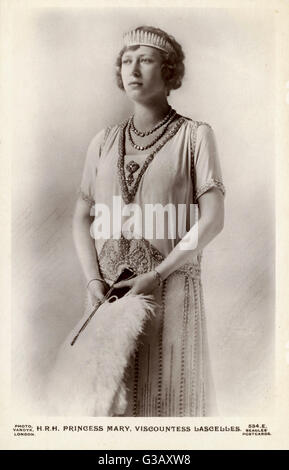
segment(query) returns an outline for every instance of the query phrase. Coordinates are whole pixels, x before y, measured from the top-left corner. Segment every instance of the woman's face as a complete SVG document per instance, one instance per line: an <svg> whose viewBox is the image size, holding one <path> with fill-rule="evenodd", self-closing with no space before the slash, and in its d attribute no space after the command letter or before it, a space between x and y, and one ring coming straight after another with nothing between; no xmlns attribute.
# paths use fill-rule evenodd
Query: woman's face
<svg viewBox="0 0 289 470"><path fill-rule="evenodd" d="M121 74L124 88L127 94L133 101L142 102L148 102L160 95L166 96L166 87L161 73L162 59L161 55L157 49L147 46L140 46L138 49L134 50L129 49L125 51L122 57Z"/></svg>

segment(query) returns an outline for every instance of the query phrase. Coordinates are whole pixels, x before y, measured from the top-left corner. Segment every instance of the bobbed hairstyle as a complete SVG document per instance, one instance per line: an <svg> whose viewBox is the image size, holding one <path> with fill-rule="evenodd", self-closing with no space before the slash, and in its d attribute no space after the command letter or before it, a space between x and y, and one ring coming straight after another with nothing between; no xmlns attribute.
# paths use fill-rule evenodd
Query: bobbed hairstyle
<svg viewBox="0 0 289 470"><path fill-rule="evenodd" d="M162 76L167 88L167 95L169 95L171 90L180 88L185 71L185 67L183 62L185 57L181 45L176 41L174 37L162 30L151 26L140 26L134 30L157 34L162 38L169 42L172 47L172 51L167 53L161 50L158 50L162 58ZM118 87L122 90L124 90L124 88L121 75L122 59L123 54L128 50L137 50L141 45L134 45L136 46L123 47L119 53L116 60L116 79Z"/></svg>

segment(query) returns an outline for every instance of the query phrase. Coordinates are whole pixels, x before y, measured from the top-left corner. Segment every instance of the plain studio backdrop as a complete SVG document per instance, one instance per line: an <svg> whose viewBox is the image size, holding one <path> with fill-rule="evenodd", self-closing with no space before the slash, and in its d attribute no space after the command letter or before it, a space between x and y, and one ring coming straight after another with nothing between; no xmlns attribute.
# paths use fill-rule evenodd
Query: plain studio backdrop
<svg viewBox="0 0 289 470"><path fill-rule="evenodd" d="M210 349L219 407L221 416L261 415L271 409L274 379L274 159L274 129L275 43L273 12L255 9L141 8L43 9L19 12L12 31L11 77L13 92L13 264L12 283L13 293L12 326L13 349L12 371L15 407L28 410L39 386L43 383L58 347L83 313L85 284L72 240L72 217L88 144L94 135L106 125L119 123L130 114L132 108L125 95L116 85L114 70L116 56L122 46L122 32L143 24L159 27L176 37L184 49L186 70L182 88L171 92L169 102L180 114L210 123L216 134L226 193L225 206L226 216L224 229L204 251L202 276L203 280Z"/></svg>

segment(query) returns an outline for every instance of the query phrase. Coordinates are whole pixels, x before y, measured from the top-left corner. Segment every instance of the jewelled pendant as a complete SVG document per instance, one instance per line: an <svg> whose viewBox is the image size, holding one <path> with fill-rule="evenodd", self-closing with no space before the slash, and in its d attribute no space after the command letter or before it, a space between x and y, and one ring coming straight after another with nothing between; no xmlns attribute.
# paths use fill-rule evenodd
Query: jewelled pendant
<svg viewBox="0 0 289 470"><path fill-rule="evenodd" d="M129 173L127 178L126 179L127 183L130 185L134 182L134 178L133 174L140 168L140 165L132 160L126 165L126 168L128 172Z"/></svg>

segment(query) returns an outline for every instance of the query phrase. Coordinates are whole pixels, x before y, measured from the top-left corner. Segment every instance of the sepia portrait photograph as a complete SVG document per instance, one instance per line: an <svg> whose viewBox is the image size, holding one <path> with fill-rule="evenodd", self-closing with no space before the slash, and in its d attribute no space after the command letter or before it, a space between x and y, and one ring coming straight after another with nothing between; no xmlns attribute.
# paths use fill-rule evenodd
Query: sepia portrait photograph
<svg viewBox="0 0 289 470"><path fill-rule="evenodd" d="M20 2L12 2L9 33L10 121L11 208L11 282L9 372L11 381L10 404L14 414L13 423L39 418L79 420L96 424L121 418L123 424L141 422L173 424L173 417L181 425L203 424L203 420L246 419L254 416L263 421L274 413L276 396L276 329L279 323L276 313L276 214L277 82L276 9L268 3L268 7L211 2L204 7L198 2L149 2L145 6L138 2L77 3L60 1L24 7Z"/></svg>

